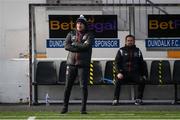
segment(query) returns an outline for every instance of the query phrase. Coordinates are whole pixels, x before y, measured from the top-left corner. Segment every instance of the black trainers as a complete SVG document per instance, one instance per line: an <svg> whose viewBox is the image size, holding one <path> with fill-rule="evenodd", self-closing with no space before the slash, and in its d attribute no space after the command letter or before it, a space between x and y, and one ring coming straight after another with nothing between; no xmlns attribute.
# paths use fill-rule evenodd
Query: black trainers
<svg viewBox="0 0 180 120"><path fill-rule="evenodd" d="M113 100L112 104L113 106L118 105L118 100Z"/></svg>
<svg viewBox="0 0 180 120"><path fill-rule="evenodd" d="M67 108L63 108L61 112L61 114L64 114L68 112L68 109Z"/></svg>
<svg viewBox="0 0 180 120"><path fill-rule="evenodd" d="M136 99L135 101L135 105L142 105L143 104L142 99Z"/></svg>

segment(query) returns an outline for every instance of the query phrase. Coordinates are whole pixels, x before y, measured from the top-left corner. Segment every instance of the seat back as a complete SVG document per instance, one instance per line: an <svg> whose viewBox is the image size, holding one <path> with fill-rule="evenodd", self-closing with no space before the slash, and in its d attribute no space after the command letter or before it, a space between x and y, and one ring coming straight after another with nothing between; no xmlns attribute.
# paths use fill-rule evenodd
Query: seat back
<svg viewBox="0 0 180 120"><path fill-rule="evenodd" d="M112 83L115 78L115 73L116 75L115 70L114 61L107 61L105 67L104 78L103 79L104 83L111 84L112 84Z"/></svg>
<svg viewBox="0 0 180 120"><path fill-rule="evenodd" d="M90 77L89 82L89 84L97 84L101 83L102 77L103 77L102 72L102 66L100 62L101 61L92 61L92 63L90 65L90 74L89 79Z"/></svg>
<svg viewBox="0 0 180 120"><path fill-rule="evenodd" d="M59 71L59 81L57 82L64 83L65 83L66 79L66 70L67 66L66 61L62 61L60 64Z"/></svg>
<svg viewBox="0 0 180 120"><path fill-rule="evenodd" d="M57 81L57 74L54 64L54 62L50 61L52 62L38 62L36 72L36 82L39 84L55 84Z"/></svg>
<svg viewBox="0 0 180 120"><path fill-rule="evenodd" d="M176 83L180 83L180 60L175 60L173 70L173 81Z"/></svg>
<svg viewBox="0 0 180 120"><path fill-rule="evenodd" d="M153 84L172 84L173 82L171 79L171 74L170 65L169 61L165 60L161 61L155 60L156 61L152 61L151 65L150 76L150 82Z"/></svg>
<svg viewBox="0 0 180 120"><path fill-rule="evenodd" d="M143 61L143 67L144 65L143 69L144 67L143 71L143 75L146 76L147 80L145 81L149 81L148 77L149 77L148 73L148 69L147 62L145 61Z"/></svg>

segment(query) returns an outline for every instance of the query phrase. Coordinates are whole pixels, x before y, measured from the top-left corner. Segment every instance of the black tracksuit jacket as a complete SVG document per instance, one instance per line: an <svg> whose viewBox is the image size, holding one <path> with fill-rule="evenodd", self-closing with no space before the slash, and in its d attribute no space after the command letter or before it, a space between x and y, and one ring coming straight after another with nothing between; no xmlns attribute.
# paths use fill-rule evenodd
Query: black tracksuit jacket
<svg viewBox="0 0 180 120"><path fill-rule="evenodd" d="M92 44L94 39L94 35L90 32L86 31L80 41L81 42L77 42L77 32L78 31L74 30L70 32L69 32L65 40L65 48L68 52L69 51L67 59L67 65L72 65L83 66L81 67L87 66L87 68L90 64L91 60L92 48Z"/></svg>

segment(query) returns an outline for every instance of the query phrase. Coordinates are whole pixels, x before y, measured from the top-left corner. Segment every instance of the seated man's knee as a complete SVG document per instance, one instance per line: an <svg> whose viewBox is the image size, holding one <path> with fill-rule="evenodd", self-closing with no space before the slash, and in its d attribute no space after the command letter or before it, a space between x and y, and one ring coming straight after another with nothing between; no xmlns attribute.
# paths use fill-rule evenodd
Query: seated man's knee
<svg viewBox="0 0 180 120"><path fill-rule="evenodd" d="M117 85L119 85L123 84L123 81L118 79L118 80L115 81L116 86Z"/></svg>
<svg viewBox="0 0 180 120"><path fill-rule="evenodd" d="M80 88L86 90L88 89L87 85L80 84Z"/></svg>

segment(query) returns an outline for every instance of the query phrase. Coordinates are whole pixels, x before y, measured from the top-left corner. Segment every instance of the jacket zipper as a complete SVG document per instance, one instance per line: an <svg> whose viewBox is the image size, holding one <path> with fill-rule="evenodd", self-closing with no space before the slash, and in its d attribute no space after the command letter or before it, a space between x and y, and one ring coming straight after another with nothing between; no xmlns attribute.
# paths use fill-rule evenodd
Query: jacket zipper
<svg viewBox="0 0 180 120"><path fill-rule="evenodd" d="M78 57L79 53L76 52L75 55L75 64L78 65L79 63L79 58ZM76 40L78 41L75 41L79 43L81 40L80 36L79 35L77 39Z"/></svg>
<svg viewBox="0 0 180 120"><path fill-rule="evenodd" d="M74 59L74 63L76 66L76 60L77 62L76 58L77 60L77 53L75 53Z"/></svg>
<svg viewBox="0 0 180 120"><path fill-rule="evenodd" d="M129 55L129 62L128 67L128 71L131 72L131 67L132 55L132 50L130 50Z"/></svg>

